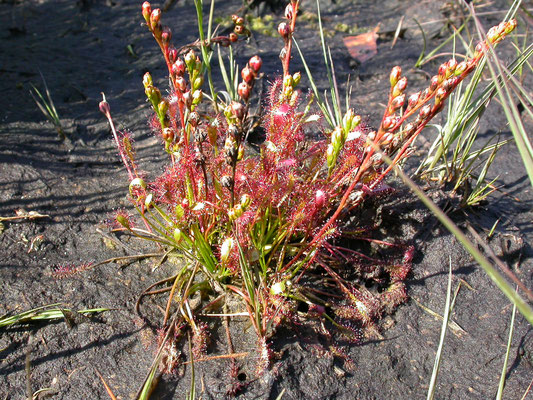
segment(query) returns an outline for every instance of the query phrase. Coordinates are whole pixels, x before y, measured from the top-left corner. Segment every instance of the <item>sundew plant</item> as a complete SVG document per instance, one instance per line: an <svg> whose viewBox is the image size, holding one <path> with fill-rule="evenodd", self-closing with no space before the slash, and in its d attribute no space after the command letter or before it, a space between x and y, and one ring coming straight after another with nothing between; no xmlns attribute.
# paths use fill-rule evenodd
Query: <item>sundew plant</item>
<svg viewBox="0 0 533 400"><path fill-rule="evenodd" d="M323 128L319 123L323 118L315 104L322 101L300 85L301 73L290 68L300 0L293 0L286 6L284 22L280 23L282 75L271 83L266 98L256 99L253 91L256 81L261 78L262 59L254 55L239 72L234 65L232 46L250 35L242 17L233 15L234 32L219 37L212 34L210 16L208 30L204 28L201 0L195 0L199 24L199 39L195 43L178 46L173 43L171 30L162 24L161 11L144 2L141 10L145 24L159 46L168 69L168 95L155 86L151 74L145 73L142 84L152 109L150 125L167 155L168 165L160 176L148 177L138 163L129 133L116 131L105 97L99 106L110 124L120 157L126 169L131 203L137 212L134 217L122 211L115 216L118 229L157 244L182 258L183 262L172 277L164 282L169 294L163 317L164 346L176 337L168 332L191 332L193 358L203 358L208 348L207 332L209 327L200 315L202 311L219 307L222 314L222 297L238 299L241 309L248 314L258 341L258 373L269 367L272 357L269 342L281 324L296 325L319 321L321 329L334 343L336 338L357 343L374 330L382 315L391 311L406 299L405 279L410 270L413 249L405 245L374 241L373 245L396 249L398 256L380 259L346 247L346 236L372 241L368 227L362 224L346 228L348 219L364 200L387 192L384 180L394 167L411 155L411 144L433 117L442 110L449 95L475 69L490 45L494 45L515 28L516 21L502 23L488 31L487 42L479 43L472 57L461 60L451 59L442 65L423 91L407 94L407 80L398 66L392 68L386 108L378 129L367 126L353 109L338 114L333 127ZM264 111L259 120L266 137L258 152L247 146L247 137L258 125L249 105L257 101L262 102ZM216 55L219 59L220 72L213 70L211 62ZM224 90L216 90L217 76L224 82Z"/></svg>

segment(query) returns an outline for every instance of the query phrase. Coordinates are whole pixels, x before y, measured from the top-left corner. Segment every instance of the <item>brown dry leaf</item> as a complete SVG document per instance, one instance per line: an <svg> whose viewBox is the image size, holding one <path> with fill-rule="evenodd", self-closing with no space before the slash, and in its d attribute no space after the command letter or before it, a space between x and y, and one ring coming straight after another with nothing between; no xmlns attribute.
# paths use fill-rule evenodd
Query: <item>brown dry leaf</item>
<svg viewBox="0 0 533 400"><path fill-rule="evenodd" d="M377 54L377 44L376 42L378 38L379 24L372 31L362 34L355 36L348 36L343 39L349 53L351 57L361 63L365 62Z"/></svg>

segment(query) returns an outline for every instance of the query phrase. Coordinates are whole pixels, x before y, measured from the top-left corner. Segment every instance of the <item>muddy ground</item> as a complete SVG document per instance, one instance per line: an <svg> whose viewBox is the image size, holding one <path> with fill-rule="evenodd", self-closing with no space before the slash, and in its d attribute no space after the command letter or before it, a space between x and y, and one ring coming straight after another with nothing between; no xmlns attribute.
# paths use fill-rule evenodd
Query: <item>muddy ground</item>
<svg viewBox="0 0 533 400"><path fill-rule="evenodd" d="M133 132L143 168L157 174L165 159L146 122L149 112L140 80L147 69L164 88L165 72L157 46L141 22L140 1L124 0L13 0L0 2L0 216L12 216L18 208L50 215L43 219L6 222L0 237L0 316L59 301L72 309L107 307L115 309L91 320L78 319L72 327L63 321L0 330L0 399L25 399L27 387L26 360L30 363L30 384L33 391L49 387L53 399L109 399L96 368L121 399L132 398L147 373L157 347L154 334L135 313L134 307L138 294L152 283L171 274L174 266L167 262L152 273L153 259L129 265L108 264L85 272L72 279L59 280L52 276L53 265L82 263L151 250L136 241L121 237L126 247L110 248L99 231L107 232L104 222L113 210L126 205L127 180L110 139L108 127L97 107L104 91L117 121ZM399 182L390 183L399 189L383 202L382 217L390 235L411 242L416 248L413 271L408 280L410 300L382 322L382 339L346 348L357 368L348 372L340 359L312 355L291 329L277 333L273 347L281 353L272 370L259 377L254 376L253 329L236 337L236 351L252 351L249 357L241 360L243 387L239 399L275 399L283 391L283 399L417 399L426 397L442 322L424 310L420 304L442 315L445 299L448 265L451 258L454 290L461 283L452 319L461 329L448 331L436 394L438 399L491 399L496 395L513 307L457 242ZM324 21L340 83L350 74L354 89L352 104L373 126L379 122L392 65L401 65L415 88L427 84L426 76L412 69L422 49L422 38L413 18L422 23L431 49L450 33L440 33L453 1L326 1L322 3ZM507 194L496 194L485 205L451 214L463 228L467 221L484 234L499 220L490 245L530 288L532 275L532 192L515 146L511 143L499 153L492 172ZM533 376L533 338L530 325L519 315L516 320L504 399L521 399ZM223 399L229 380L227 359L197 364L196 391L203 398ZM263 32L236 48L241 66L251 54L259 53L263 58L268 81L281 72L277 56L282 41ZM297 36L322 89L326 87L314 19L315 5L303 0L303 8L312 16L299 22ZM371 29L381 23L377 56L360 64L350 58L342 42L346 28L357 34ZM42 88L39 70L46 79L68 138L62 142L51 124L46 122L29 94L30 83ZM196 39L193 2L182 0L163 17L182 44ZM183 399L190 387L190 368L182 367L175 376L163 376L152 398ZM486 139L496 133L510 137L503 114L495 102L482 123L481 137ZM479 9L486 27L498 23L508 2L498 0ZM224 17L238 10L240 2L219 2L216 14ZM213 336L211 353L225 353L225 336ZM403 17L404 33L392 47L393 33ZM422 70L433 73L445 57L425 65ZM514 52L508 45L502 45L502 58L509 59ZM448 199L436 193L435 200L444 206ZM293 70L302 69L298 60L294 61ZM427 143L418 140L419 150ZM524 82L531 88L531 77ZM530 130L532 121L524 120Z"/></svg>

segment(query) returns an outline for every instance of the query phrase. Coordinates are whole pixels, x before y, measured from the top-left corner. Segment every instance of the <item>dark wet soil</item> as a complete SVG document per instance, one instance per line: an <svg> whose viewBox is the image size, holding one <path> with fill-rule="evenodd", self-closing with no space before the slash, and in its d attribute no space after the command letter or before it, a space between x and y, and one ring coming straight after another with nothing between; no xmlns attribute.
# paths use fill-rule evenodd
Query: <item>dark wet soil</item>
<svg viewBox="0 0 533 400"><path fill-rule="evenodd" d="M164 160L146 122L149 111L141 85L142 76L147 69L164 88L164 69L157 46L141 23L140 1L124 0L22 0L0 1L0 119L0 216L13 216L18 209L49 215L42 219L5 222L0 238L0 315L58 302L74 309L107 307L115 309L90 320L77 319L73 327L62 321L0 330L0 399L21 399L27 395L26 361L30 366L29 380L32 391L49 388L53 399L109 399L96 371L100 372L115 394L123 399L133 398L149 369L157 345L155 333L136 315L134 307L138 294L150 284L172 274L173 264L167 261L153 272L154 259L125 265L114 263L89 270L71 279L57 279L52 275L53 265L77 264L154 250L122 236L124 246L111 247L100 232L108 232L103 222L114 209L127 206L127 183L106 124L97 107L104 91L117 121L133 132L143 168L153 173L160 171ZM409 302L381 322L383 339L345 348L356 368L348 372L340 359L312 353L293 330L278 331L272 348L281 352L271 371L255 377L255 338L251 328L242 334L246 321L232 325L236 352L248 351L239 376L245 384L239 399L274 399L283 392L283 399L417 399L426 397L442 322L424 310L422 306L443 315L448 267L451 261L454 290L460 285L452 318L458 327L447 332L436 399L487 399L495 397L507 342L512 306L461 246L400 183L391 182L398 190L382 203L381 214L384 236L413 244L416 250L412 274L408 277ZM377 125L388 88L388 76L391 66L401 65L415 88L427 84L426 76L412 69L422 49L422 37L413 19L423 24L430 50L448 35L442 18L451 13L442 7L456 2L428 1L324 1L321 7L339 82L345 82L349 74L354 87L352 105L373 125ZM467 222L485 234L499 221L490 245L528 287L532 287L532 191L515 146L511 142L498 155L493 171L507 194L496 193L488 203L474 209L450 214L463 228ZM530 325L520 315L516 319L504 399L521 399L533 376L533 338ZM229 361L219 360L196 364L196 391L201 398L223 399L229 382ZM299 24L297 36L320 88L326 88L315 21L316 5L304 0L303 8L310 16ZM255 52L263 57L268 81L281 72L278 57L281 40L259 33L250 43L237 46L237 60L241 65ZM373 28L381 23L377 56L360 65L350 58L342 42L344 25L357 34ZM32 83L42 88L39 70L45 78L69 139L61 141L52 125L45 120L28 93ZM174 37L185 43L195 40L194 8L190 1L180 1L163 18L174 29ZM181 367L174 376L163 376L151 398L183 399L190 387L190 367ZM505 138L511 137L502 112L495 103L481 125L482 138L499 132ZM240 2L220 2L216 15L227 16L239 9ZM226 352L225 335L214 335L210 350L213 354ZM500 22L503 12L484 15L485 27ZM479 10L490 12L506 9L507 2L497 1ZM392 47L393 34L402 18L405 32ZM433 198L443 207L451 199L433 191ZM503 59L509 59L514 52L508 45L501 45ZM422 67L431 74L445 57ZM297 56L292 69L303 69ZM421 150L428 142L422 138L417 145ZM526 75L525 86L531 88L531 78ZM523 120L531 130L532 121Z"/></svg>

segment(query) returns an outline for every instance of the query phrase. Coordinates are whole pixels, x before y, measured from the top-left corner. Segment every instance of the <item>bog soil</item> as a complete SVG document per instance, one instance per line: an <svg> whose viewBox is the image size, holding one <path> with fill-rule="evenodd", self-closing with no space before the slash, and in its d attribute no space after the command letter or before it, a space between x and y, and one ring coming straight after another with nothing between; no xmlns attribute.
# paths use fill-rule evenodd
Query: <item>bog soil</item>
<svg viewBox="0 0 533 400"><path fill-rule="evenodd" d="M122 235L121 244L112 244L102 233L108 232L104 222L115 209L128 206L127 179L98 106L104 91L117 123L133 132L141 166L154 174L161 170L165 157L146 122L150 113L141 82L144 72L150 71L160 87L166 87L164 65L156 44L142 24L139 0L0 1L0 110L0 216L13 216L16 210L36 211L50 216L42 219L5 222L0 238L0 316L60 301L71 309L106 307L114 309L97 317L14 327L0 331L0 399L22 399L27 393L26 361L30 364L29 381L33 392L47 387L53 399L109 399L96 371L100 372L115 394L124 400L134 396L147 373L156 351L157 318L152 326L138 316L134 306L140 292L154 282L170 275L175 267L168 259L153 271L157 258L127 264L113 263L89 270L66 280L52 276L53 266L101 261L109 258L159 250ZM408 282L410 301L380 323L382 339L365 341L362 345L344 347L357 368L348 372L339 358L317 354L297 329L282 329L272 340L278 355L271 370L259 377L254 374L255 336L246 319L230 324L236 352L251 352L239 361L243 386L237 397L244 399L275 399L283 391L283 399L425 399L442 323L427 311L443 314L449 263L453 271L453 289L460 285L452 318L455 324L447 333L437 391L438 399L489 399L496 394L513 307L462 247L399 182L389 181L396 192L368 207L376 207L381 222L379 234L390 240L406 241L416 247L415 261ZM339 82L346 82L348 75L353 86L352 105L373 126L379 122L388 90L388 75L393 65L400 65L408 76L411 89L426 85L428 75L412 68L422 50L422 37L413 17L423 24L430 50L447 37L445 18L458 18L458 13L439 1L324 1L321 8ZM468 223L485 234L499 221L489 244L527 286L531 286L532 191L516 148L511 142L498 155L490 176L498 175L504 190L479 207L450 214L462 228ZM520 399L533 377L533 335L529 324L519 315L516 320L504 399ZM264 62L264 86L282 72L278 54L283 42L266 30L236 48L238 62L243 65L252 54L259 54ZM299 19L296 35L321 88L327 87L316 24L315 2L303 1L302 6L308 17ZM204 399L224 399L229 381L229 360L222 359L196 363L196 391ZM354 32L367 32L380 24L377 55L361 64L350 58L342 40L346 26ZM195 12L192 2L181 0L163 17L173 30L177 42L184 44L196 39ZM30 83L42 88L39 70L45 78L68 138L63 142L37 108L29 93ZM191 366L181 366L175 374L162 376L151 398L183 399L190 387ZM494 103L482 122L482 139L499 133L503 139L511 136L503 114ZM225 353L226 343L220 321L212 321L211 354ZM226 17L240 9L240 1L217 4L217 16ZM433 199L443 208L456 203L445 191L432 190ZM147 298L140 309L148 320L159 313ZM499 22L504 14L495 12L482 19L486 28ZM424 65L423 71L433 74L445 57ZM514 53L508 43L501 46L502 59L510 60ZM505 10L507 2L497 1L483 11ZM392 47L395 29L404 16L402 34ZM421 155L429 139L420 138L415 145ZM304 71L297 54L291 69ZM260 6L256 14L262 17L271 11ZM525 86L531 85L531 78L526 75ZM530 130L533 121L523 120Z"/></svg>

